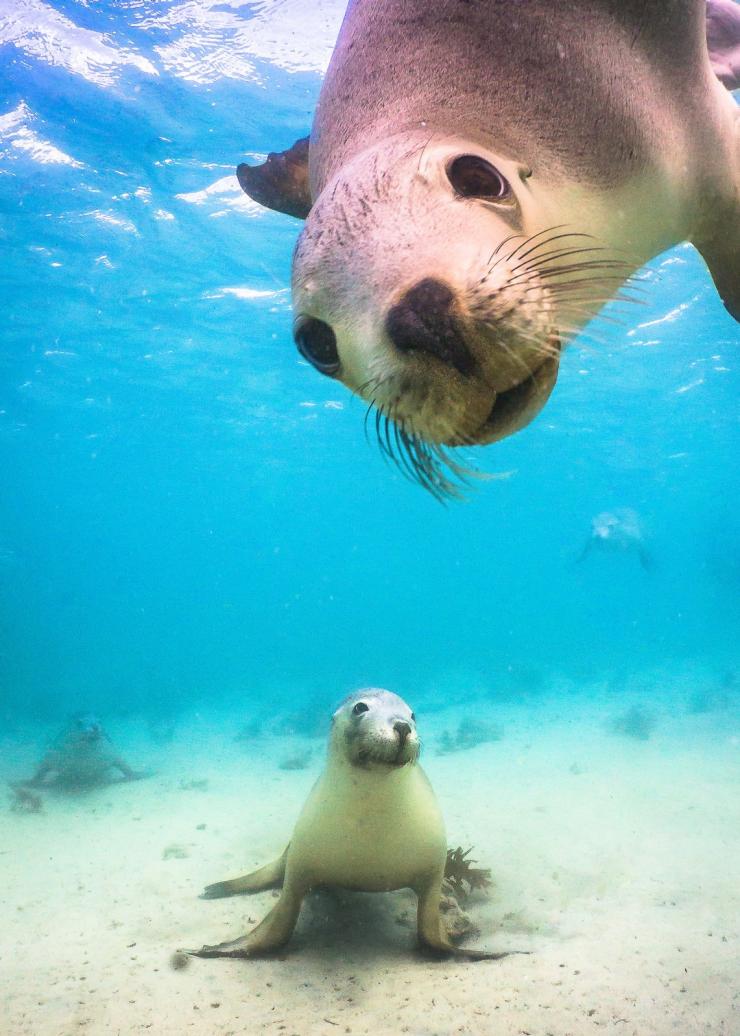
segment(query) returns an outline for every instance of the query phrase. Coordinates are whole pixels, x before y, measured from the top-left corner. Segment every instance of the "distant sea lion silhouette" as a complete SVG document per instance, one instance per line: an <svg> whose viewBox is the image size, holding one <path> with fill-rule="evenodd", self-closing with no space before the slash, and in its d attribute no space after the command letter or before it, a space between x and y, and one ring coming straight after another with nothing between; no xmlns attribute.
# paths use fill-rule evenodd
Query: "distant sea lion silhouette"
<svg viewBox="0 0 740 1036"><path fill-rule="evenodd" d="M643 528L639 514L631 508L618 508L612 511L601 512L592 519L590 536L577 560L582 562L594 549L611 552L632 552L637 555L643 568L647 570L651 567L651 559L646 549Z"/></svg>
<svg viewBox="0 0 740 1036"><path fill-rule="evenodd" d="M240 165L236 173L245 192L267 206L307 220L293 258L294 336L301 354L322 373L342 382L376 409L380 447L410 476L438 495L453 493L461 470L443 447L492 443L526 426L541 409L555 385L561 349L641 265L673 244L688 239L701 251L728 312L740 319L740 168L736 104L713 72L707 48L704 0L356 0L348 8L322 89L310 136L256 167ZM721 0L709 3L717 70L731 86L740 24Z"/></svg>
<svg viewBox="0 0 740 1036"><path fill-rule="evenodd" d="M26 787L40 787L52 784L69 787L90 786L108 781L111 770L119 770L125 780L134 780L149 776L147 772L133 770L115 751L99 720L92 713L83 713L74 717L69 725L59 736L42 760L33 777L17 784Z"/></svg>
<svg viewBox="0 0 740 1036"><path fill-rule="evenodd" d="M303 899L310 889L327 886L373 893L411 887L418 895L418 936L421 946L435 953L452 954L474 960L498 959L509 954L457 947L449 938L440 911L440 896L447 855L444 822L432 788L417 761L420 747L414 714L400 697L383 689L366 688L347 697L333 715L326 767L311 792L295 826L290 843L279 859L245 876L207 886L203 898L217 898L282 886L277 904L251 933L233 941L204 947L192 954L203 957L249 957L276 951L288 941L294 929Z"/></svg>

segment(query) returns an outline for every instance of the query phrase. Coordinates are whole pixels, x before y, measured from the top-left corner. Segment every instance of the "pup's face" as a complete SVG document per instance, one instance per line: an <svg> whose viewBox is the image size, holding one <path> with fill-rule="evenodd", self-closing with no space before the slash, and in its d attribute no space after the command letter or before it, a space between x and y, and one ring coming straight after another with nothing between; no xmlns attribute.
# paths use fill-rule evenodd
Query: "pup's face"
<svg viewBox="0 0 740 1036"><path fill-rule="evenodd" d="M352 766L364 769L393 769L415 763L419 757L420 746L415 717L408 705L399 697L391 692L376 688L367 688L354 693L344 700L334 714L331 735L336 747Z"/></svg>

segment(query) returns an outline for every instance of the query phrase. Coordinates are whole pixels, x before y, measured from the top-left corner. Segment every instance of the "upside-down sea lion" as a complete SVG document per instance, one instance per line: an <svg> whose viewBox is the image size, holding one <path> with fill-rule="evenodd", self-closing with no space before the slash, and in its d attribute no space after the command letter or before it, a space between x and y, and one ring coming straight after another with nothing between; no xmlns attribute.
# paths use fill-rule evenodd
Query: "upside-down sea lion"
<svg viewBox="0 0 740 1036"><path fill-rule="evenodd" d="M333 716L325 770L314 786L296 824L289 845L280 858L250 874L206 887L203 898L216 898L283 886L276 905L252 932L233 941L204 947L193 954L204 957L251 957L282 948L294 930L304 895L313 888L329 886L372 893L411 887L418 895L417 930L421 947L438 954L452 954L472 959L498 959L508 954L460 948L450 941L440 913L440 896L447 855L444 821L431 786L417 761L420 748L414 714L399 696L381 689L368 688L346 697Z"/></svg>
<svg viewBox="0 0 740 1036"><path fill-rule="evenodd" d="M238 177L245 192L264 204L306 219L293 263L294 336L302 355L324 374L339 380L376 407L381 445L409 475L440 495L453 489L441 465L450 462L443 446L491 443L524 427L541 410L556 381L561 348L647 260L679 241L689 240L701 251L728 312L740 319L740 164L737 106L715 74L707 50L705 0L353 0L348 8L319 99L311 135L259 167L239 166ZM730 86L740 22L710 0L716 69Z"/></svg>

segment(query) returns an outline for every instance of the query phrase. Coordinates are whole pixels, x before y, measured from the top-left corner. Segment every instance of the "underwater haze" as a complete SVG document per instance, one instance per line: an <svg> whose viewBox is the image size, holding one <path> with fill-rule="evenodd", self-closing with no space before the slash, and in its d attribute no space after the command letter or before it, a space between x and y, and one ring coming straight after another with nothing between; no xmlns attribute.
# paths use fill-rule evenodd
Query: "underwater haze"
<svg viewBox="0 0 740 1036"><path fill-rule="evenodd" d="M653 262L644 306L613 306L621 325L600 321L567 351L554 397L532 427L471 457L497 480L480 483L465 504L443 507L388 466L364 433L364 404L302 362L292 342L288 267L299 223L259 207L240 193L236 163L289 145L307 130L341 14L339 1L310 13L299 4L11 3L3 19L3 100L0 139L3 244L0 460L4 486L0 510L0 682L6 712L63 713L71 706L105 710L293 695L329 685L338 693L364 683L389 684L412 696L455 669L469 670L495 694L515 670L586 675L698 658L721 668L734 662L740 603L740 511L737 332L694 249L683 246ZM623 556L574 567L595 513L621 506L635 508L648 524L656 564L649 576Z"/></svg>
<svg viewBox="0 0 740 1036"><path fill-rule="evenodd" d="M236 738L305 737L316 768L332 704L359 686L386 686L406 698L426 725L427 767L447 811L451 843L483 845L485 866L501 867L501 895L479 927L527 913L516 882L525 856L542 875L570 865L568 888L553 907L547 878L537 879L530 920L509 922L507 944L532 935L553 943L558 912L577 900L580 930L597 939L584 905L619 878L617 839L578 860L562 861L616 794L621 817L647 804L651 832L661 811L648 792L675 764L687 778L705 760L707 797L695 803L704 834L686 828L686 845L706 844L729 868L730 787L737 795L740 674L740 342L699 255L687 244L660 256L643 272L641 304L612 304L566 351L553 397L530 427L499 444L464 454L488 478L474 479L464 500L441 504L383 460L362 402L303 362L293 342L289 266L300 222L259 207L241 192L234 170L306 135L345 5L339 0L101 0L0 0L0 230L2 246L0 384L0 716L4 780L34 768L49 738L81 709L96 713L127 758L159 775L93 799L49 799L40 818L12 814L19 841L5 831L5 859L22 870L44 822L44 847L53 844L56 809L69 840L77 822L102 852L128 827L104 806L119 795L126 817L157 817L156 867L198 866L180 882L166 923L147 907L162 961L174 947L235 935L250 906L188 916L200 886L267 859L251 825L271 748L251 756ZM539 844L536 828L499 827L490 819L491 793L518 773L506 801L529 817L557 772L570 782L622 751L587 817L574 805ZM114 990L101 979L82 1012L95 1032L192 1031L161 1006L113 1009ZM73 994L33 1014L36 997L19 972L8 996L12 1034L72 1032ZM197 961L187 972L165 975L193 1015L189 984L196 973L217 976L197 1002L219 1019L193 1031L228 1032L230 964ZM322 989L321 954L332 953L330 938L320 935L307 980L297 957L284 965L281 1007L295 999L295 1032L346 1031L307 1021L304 980ZM629 1016L637 1033L732 1032L729 1008L712 986L705 1000L723 1004L722 1028L668 1027L679 988L672 985L662 1006ZM276 832L264 852L278 851L308 786L300 757L296 777L275 768ZM594 520L605 511L638 517L640 549L593 550ZM205 857L145 799L157 787L189 833L199 821L229 835ZM448 760L444 744L471 708L497 730ZM732 939L727 880L711 906L696 906L704 927ZM500 1031L471 1023L466 1000L448 1021L424 1028L422 1003L411 1033ZM648 940L647 956L656 961L667 945L697 942L690 922ZM192 778L218 791L221 751L230 768L226 805L180 786ZM72 901L44 905L39 884L16 895L39 922ZM62 872L77 875L78 842L67 841L56 857ZM77 972L91 942L80 936L78 958L68 949L54 967ZM584 972L590 963L569 960L561 942L551 967ZM455 784L459 767L471 779L491 765L484 790ZM232 1031L272 1031L269 1017L244 1018ZM117 905L126 945L146 939ZM580 723L569 746L545 722ZM152 877L131 898L168 899ZM679 845L666 835L661 860L669 874ZM555 1033L591 1032L564 1014ZM548 856L557 826L569 846ZM163 856L171 842L183 846L187 860ZM403 1031L387 1018L364 1031ZM605 789L629 782L628 799ZM236 798L243 769L247 804Z"/></svg>

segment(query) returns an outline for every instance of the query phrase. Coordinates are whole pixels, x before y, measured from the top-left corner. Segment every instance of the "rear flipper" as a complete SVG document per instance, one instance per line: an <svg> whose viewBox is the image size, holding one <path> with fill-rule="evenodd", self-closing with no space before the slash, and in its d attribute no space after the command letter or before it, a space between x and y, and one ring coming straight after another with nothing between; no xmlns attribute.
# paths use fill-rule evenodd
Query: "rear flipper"
<svg viewBox="0 0 740 1036"><path fill-rule="evenodd" d="M302 219L308 216L312 203L309 185L308 169L309 137L298 139L286 152L269 153L266 162L255 167L242 163L237 167L237 176L241 187L247 195L265 207Z"/></svg>
<svg viewBox="0 0 740 1036"><path fill-rule="evenodd" d="M431 883L417 890L418 900L417 925L420 946L423 952L437 957L452 956L472 961L491 960L499 960L512 954L527 953L529 951L507 951L495 952L471 948L458 947L449 938L440 910L440 897L441 879L436 876Z"/></svg>
<svg viewBox="0 0 740 1036"><path fill-rule="evenodd" d="M261 891L279 886L283 883L288 849L277 859L255 871L237 878L208 885L201 894L200 898L205 899L225 898L230 896Z"/></svg>

